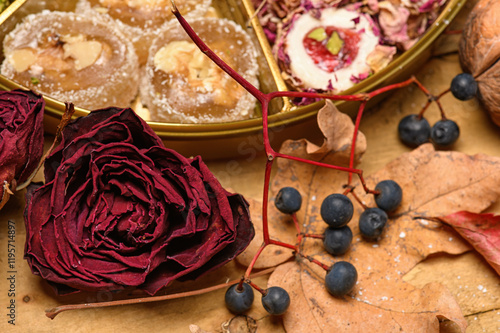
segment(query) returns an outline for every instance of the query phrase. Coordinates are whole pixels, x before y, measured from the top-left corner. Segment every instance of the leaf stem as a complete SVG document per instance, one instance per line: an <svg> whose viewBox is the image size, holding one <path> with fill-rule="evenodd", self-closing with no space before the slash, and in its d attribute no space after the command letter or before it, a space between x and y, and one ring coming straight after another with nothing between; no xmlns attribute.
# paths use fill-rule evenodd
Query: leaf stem
<svg viewBox="0 0 500 333"><path fill-rule="evenodd" d="M228 282L205 288L191 291L159 296L154 296L142 298L127 299L123 300L103 302L76 304L64 305L46 310L46 316L53 319L59 314L65 311L72 310L99 308L123 305L142 303L148 303L180 298L199 295L225 288L241 281L241 277L240 279L229 281ZM272 273L275 268L273 267L261 271L252 275L251 278L254 278Z"/></svg>

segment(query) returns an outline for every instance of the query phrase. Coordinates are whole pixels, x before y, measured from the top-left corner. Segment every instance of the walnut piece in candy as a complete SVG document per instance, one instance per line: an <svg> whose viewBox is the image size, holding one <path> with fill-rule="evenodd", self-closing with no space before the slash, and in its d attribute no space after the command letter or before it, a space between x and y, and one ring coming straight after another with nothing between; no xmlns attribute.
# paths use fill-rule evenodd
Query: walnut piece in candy
<svg viewBox="0 0 500 333"><path fill-rule="evenodd" d="M204 123L225 122L250 118L253 114L256 100L229 76L198 49L176 21L171 21L161 32L151 47L148 61L146 65L146 72L141 88L141 100L149 108L152 121L191 123ZM190 21L190 25L215 53L252 84L258 87L256 52L249 35L237 24L225 19L205 18Z"/></svg>
<svg viewBox="0 0 500 333"><path fill-rule="evenodd" d="M162 25L175 18L171 10L171 0L80 0L77 4L76 11L90 15L97 15L101 14L108 15L115 20L119 28L133 43L135 48L141 65L146 63L148 55L148 50ZM186 19L190 19L204 16L207 12L211 4L211 0L175 0L176 6Z"/></svg>

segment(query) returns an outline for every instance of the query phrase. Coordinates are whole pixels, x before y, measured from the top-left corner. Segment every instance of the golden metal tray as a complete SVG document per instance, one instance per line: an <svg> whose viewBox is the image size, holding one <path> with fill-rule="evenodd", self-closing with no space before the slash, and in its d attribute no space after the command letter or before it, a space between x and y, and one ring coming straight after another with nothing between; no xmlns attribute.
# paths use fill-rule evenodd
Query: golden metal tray
<svg viewBox="0 0 500 333"><path fill-rule="evenodd" d="M205 124L188 124L148 122L151 127L164 141L166 146L174 149L186 156L200 155L206 159L225 158L250 158L263 150L261 134L262 128L261 118L225 123ZM342 94L353 94L370 91L382 86L406 79L413 73L430 57L432 44L465 4L466 0L450 0L436 21L413 47L394 60L384 69L347 90ZM307 106L293 107L286 99L272 105L269 121L270 138L276 150L284 139L313 138L319 134L315 115L324 102L318 102ZM47 9L52 10L73 11L77 0L15 0L0 16L0 42L26 15ZM288 89L282 79L277 64L272 56L271 49L257 18L251 20L251 30L260 47L259 65L261 66L260 80L261 88L264 92ZM251 0L213 0L213 5L222 16L230 18L243 26L253 17L254 11ZM64 103L46 96L46 106L44 125L46 132L54 133L64 108ZM337 108L353 117L356 113L358 104L354 102L336 102ZM18 84L0 75L0 89L5 90L24 88ZM75 116L85 116L89 111L81 108L76 108ZM372 100L372 104L378 102L381 98ZM4 58L2 53L0 60Z"/></svg>

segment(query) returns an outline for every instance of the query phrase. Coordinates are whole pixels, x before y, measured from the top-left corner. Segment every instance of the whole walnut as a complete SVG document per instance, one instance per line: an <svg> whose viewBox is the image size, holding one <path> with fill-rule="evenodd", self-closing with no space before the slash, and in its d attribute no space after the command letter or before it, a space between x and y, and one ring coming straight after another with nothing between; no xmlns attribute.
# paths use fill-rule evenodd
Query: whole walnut
<svg viewBox="0 0 500 333"><path fill-rule="evenodd" d="M500 60L500 27L500 1L496 0L479 0L469 15L465 24L459 47L459 52L460 62L464 71L468 72L474 76L478 84L478 99L490 115L494 123L500 126Z"/></svg>

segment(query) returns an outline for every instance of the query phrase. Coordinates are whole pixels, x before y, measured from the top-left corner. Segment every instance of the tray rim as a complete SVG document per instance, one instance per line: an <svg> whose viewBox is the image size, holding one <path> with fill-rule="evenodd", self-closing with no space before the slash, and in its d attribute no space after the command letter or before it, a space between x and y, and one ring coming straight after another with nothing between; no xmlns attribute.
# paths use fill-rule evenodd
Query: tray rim
<svg viewBox="0 0 500 333"><path fill-rule="evenodd" d="M403 72L408 66L430 48L433 43L463 7L467 0L449 0L434 23L420 39L408 50L402 53L398 58L394 60L385 68L340 94L344 95L372 91L399 72ZM250 119L223 123L188 124L146 121L162 139L177 140L196 140L204 138L220 138L255 134L262 130L262 116ZM268 116L270 129L285 125L296 124L314 116L325 103L321 101L306 106L292 107L288 110L273 114ZM46 102L46 116L59 119L65 107L63 102L44 95ZM262 28L258 22L258 18L254 16L252 20L252 24L264 53L268 57L271 50L267 40L262 40L263 33ZM0 14L0 25L28 1L29 0L16 0ZM21 89L27 88L0 75L0 89L6 90ZM276 70L272 68L277 65L275 61L271 63L266 59L269 65L275 82L279 90L284 90L286 86L280 77L276 77ZM342 111L352 116L356 114L349 106L349 102L338 101L334 104ZM75 106L75 117L84 116L91 111ZM248 7L250 0L241 0L244 6ZM252 17L252 12L245 8L247 16ZM53 133L55 129L47 128L48 133ZM285 99L285 109L288 104Z"/></svg>

